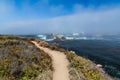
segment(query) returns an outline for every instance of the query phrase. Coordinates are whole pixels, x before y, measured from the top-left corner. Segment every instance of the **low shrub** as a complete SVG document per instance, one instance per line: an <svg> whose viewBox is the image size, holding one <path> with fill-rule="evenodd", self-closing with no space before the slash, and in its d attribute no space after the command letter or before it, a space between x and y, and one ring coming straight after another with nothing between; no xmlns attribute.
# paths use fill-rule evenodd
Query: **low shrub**
<svg viewBox="0 0 120 80"><path fill-rule="evenodd" d="M45 53L37 48L36 47L36 46L31 43L28 39L18 38L20 37L6 36L0 36L0 80L38 80L37 77L43 74L51 80L52 79L50 75L53 75L50 73L45 74L44 72L51 71L51 73L53 69L52 66L51 58Z"/></svg>

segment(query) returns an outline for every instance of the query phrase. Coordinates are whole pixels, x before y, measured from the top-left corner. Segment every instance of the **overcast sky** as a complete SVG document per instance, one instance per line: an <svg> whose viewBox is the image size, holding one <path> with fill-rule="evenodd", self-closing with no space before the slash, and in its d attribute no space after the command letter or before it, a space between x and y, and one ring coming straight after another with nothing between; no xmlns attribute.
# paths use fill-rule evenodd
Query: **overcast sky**
<svg viewBox="0 0 120 80"><path fill-rule="evenodd" d="M115 34L120 33L120 0L0 0L0 34L26 34L49 33L66 33L81 32L99 34Z"/></svg>

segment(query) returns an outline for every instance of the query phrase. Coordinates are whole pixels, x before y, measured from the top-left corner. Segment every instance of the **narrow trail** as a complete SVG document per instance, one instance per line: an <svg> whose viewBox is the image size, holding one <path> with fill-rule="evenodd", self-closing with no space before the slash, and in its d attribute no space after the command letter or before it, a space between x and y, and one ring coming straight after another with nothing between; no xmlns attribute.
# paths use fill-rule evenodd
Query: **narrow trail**
<svg viewBox="0 0 120 80"><path fill-rule="evenodd" d="M31 42L33 43L41 50L42 50L49 55L52 59L52 65L55 71L53 73L53 80L70 80L69 77L69 72L68 67L69 63L66 57L66 55L64 55L64 53L58 51L50 50L50 49L39 46L39 44L37 42L33 41Z"/></svg>

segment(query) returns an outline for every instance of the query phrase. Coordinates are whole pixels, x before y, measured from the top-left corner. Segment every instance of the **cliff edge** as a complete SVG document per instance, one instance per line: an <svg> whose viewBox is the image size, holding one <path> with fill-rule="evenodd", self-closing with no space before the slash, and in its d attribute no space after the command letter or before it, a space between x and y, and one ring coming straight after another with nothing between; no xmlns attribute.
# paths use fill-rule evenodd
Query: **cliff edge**
<svg viewBox="0 0 120 80"><path fill-rule="evenodd" d="M53 60L50 55L52 51L56 52L53 54L64 54L69 64L63 67L66 68L68 73L67 77L68 76L70 80L114 80L104 72L102 68L99 66L98 66L91 61L82 57L76 55L74 51L68 51L60 48L54 45L50 45L47 43L43 41L37 40L39 39L29 38L31 39L17 37L15 36L0 36L0 80L56 80L53 78L54 74L55 70L56 70L54 65L53 64ZM61 62L58 61L56 64L60 66L63 64L67 64L63 62L63 61ZM33 43L30 41L35 41L41 48L39 48ZM49 49L50 52L46 51L46 48ZM59 60L59 55L58 58ZM61 78L62 80L62 77Z"/></svg>

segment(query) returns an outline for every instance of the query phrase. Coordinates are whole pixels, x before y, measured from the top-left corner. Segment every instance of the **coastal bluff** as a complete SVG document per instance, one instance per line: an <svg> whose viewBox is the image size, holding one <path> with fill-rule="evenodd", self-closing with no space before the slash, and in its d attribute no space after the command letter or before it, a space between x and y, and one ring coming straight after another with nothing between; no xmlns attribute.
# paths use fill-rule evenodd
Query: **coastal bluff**
<svg viewBox="0 0 120 80"><path fill-rule="evenodd" d="M87 59L77 55L76 54L74 51L70 51L57 47L59 46L54 45L50 45L46 42L37 39L31 38L24 38L13 36L8 36L0 35L0 80L54 80L58 80L57 78L55 79L54 78L55 67L53 64L53 58L48 54L52 54L52 53L56 54L60 54L64 56L62 57L58 56L57 56L59 60L56 64L60 66L66 64L67 65L63 66L65 68L66 76L68 76L67 80L115 80L105 73L106 72L102 69L102 65L98 65ZM33 41L37 43L41 48L38 48L34 43L30 42ZM61 62L59 62L60 59L64 58L66 60L61 60L63 62ZM61 68L57 68L57 65L56 67L58 71ZM55 58L56 60L58 59L56 58ZM66 61L67 59L67 63L65 61ZM63 79L62 76L61 79Z"/></svg>

